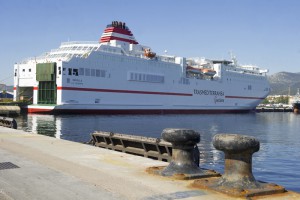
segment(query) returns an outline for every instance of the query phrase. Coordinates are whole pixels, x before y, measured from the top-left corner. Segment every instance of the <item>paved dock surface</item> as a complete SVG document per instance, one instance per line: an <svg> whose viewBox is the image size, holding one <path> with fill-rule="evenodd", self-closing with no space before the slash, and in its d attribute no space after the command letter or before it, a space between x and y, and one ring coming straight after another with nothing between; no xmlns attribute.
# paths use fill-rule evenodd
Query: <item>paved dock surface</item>
<svg viewBox="0 0 300 200"><path fill-rule="evenodd" d="M146 158L103 149L87 145L35 134L28 133L23 131L0 127L0 200L9 200L14 199L19 200L53 200L62 199L67 200L86 199L84 200L95 199L140 199L147 200L158 199L162 200L169 199L239 199L227 196L216 192L193 189L188 186L192 181L173 180L168 178L151 175L145 172L146 168L152 166L165 166L167 163ZM300 194L292 192L288 192L283 195L276 195L260 197L260 199L300 199Z"/></svg>

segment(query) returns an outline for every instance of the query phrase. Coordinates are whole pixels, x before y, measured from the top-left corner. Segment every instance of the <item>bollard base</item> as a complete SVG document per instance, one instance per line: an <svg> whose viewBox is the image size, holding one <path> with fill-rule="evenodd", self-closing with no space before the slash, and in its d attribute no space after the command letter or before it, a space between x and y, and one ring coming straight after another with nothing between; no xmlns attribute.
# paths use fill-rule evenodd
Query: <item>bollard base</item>
<svg viewBox="0 0 300 200"><path fill-rule="evenodd" d="M259 186L258 188L237 188L227 187L223 185L221 187L219 183L220 182L220 178L208 178L206 179L199 179L194 181L191 186L196 188L212 190L226 194L230 196L239 197L251 197L269 195L282 193L286 192L285 188L279 185L258 181L256 181Z"/></svg>
<svg viewBox="0 0 300 200"><path fill-rule="evenodd" d="M171 176L166 176L161 172L167 167L163 166L157 166L155 167L150 167L146 169L146 173L147 172L150 174L161 176L169 177L178 180L189 180L205 178L213 177L217 177L221 176L221 174L213 170L212 170L201 168L202 173L188 174L180 173L176 173Z"/></svg>

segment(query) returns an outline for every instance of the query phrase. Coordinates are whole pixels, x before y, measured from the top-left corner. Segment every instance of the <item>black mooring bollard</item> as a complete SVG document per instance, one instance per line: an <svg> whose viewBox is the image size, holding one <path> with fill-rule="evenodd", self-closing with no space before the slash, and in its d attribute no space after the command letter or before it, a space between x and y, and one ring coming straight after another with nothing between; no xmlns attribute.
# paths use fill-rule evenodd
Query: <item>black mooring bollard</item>
<svg viewBox="0 0 300 200"><path fill-rule="evenodd" d="M281 186L275 184L258 181L253 177L252 171L252 157L253 153L259 151L260 145L259 141L255 138L250 136L235 134L216 134L213 139L213 144L215 148L224 152L225 154L225 160L224 173L221 177L217 178L199 179L194 181L192 185L194 187L202 188L206 189L208 188L220 192L233 196L242 197L252 197L262 195L269 195L274 194L281 193L285 192L285 188Z"/></svg>
<svg viewBox="0 0 300 200"><path fill-rule="evenodd" d="M213 144L215 148L224 152L225 154L225 162L224 173L218 183L219 186L223 186L233 188L245 189L249 189L260 188L261 185L255 179L252 173L252 157L253 153L259 151L260 145L259 141L256 138L248 136L235 134L216 134L213 139Z"/></svg>
<svg viewBox="0 0 300 200"><path fill-rule="evenodd" d="M194 156L195 154L194 150L196 145L200 142L200 134L193 130L187 129L176 129L171 128L167 129L164 129L162 133L162 138L166 141L172 143L172 159L170 163L161 173L164 176L171 176L175 174L199 174L203 173L201 169L197 166L194 160Z"/></svg>

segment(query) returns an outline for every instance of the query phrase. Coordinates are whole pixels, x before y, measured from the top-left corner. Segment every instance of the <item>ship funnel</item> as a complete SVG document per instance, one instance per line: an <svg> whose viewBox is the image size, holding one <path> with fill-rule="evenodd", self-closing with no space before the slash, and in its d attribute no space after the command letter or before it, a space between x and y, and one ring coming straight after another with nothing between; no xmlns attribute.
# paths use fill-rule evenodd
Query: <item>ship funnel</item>
<svg viewBox="0 0 300 200"><path fill-rule="evenodd" d="M116 21L112 21L112 23L107 25L107 26L102 35L99 41L99 43L107 43L113 40L124 42L131 44L138 44L138 43L134 37L130 30L126 25L125 22Z"/></svg>

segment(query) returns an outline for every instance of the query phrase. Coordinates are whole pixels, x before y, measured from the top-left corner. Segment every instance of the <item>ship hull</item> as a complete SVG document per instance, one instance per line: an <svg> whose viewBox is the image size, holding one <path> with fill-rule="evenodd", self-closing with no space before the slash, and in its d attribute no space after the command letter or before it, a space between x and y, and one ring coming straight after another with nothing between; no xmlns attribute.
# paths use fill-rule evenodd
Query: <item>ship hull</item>
<svg viewBox="0 0 300 200"><path fill-rule="evenodd" d="M296 102L298 103L292 103L293 108L293 112L296 113L300 113L300 102Z"/></svg>
<svg viewBox="0 0 300 200"><path fill-rule="evenodd" d="M300 103L294 103L292 104L293 108L294 109L298 109L299 111L300 107Z"/></svg>
<svg viewBox="0 0 300 200"><path fill-rule="evenodd" d="M157 86L154 89L150 87L142 87L129 90L123 87L113 88L87 88L61 87L57 88L57 93L59 97L60 103L48 105L38 104L29 105L23 109L30 113L65 114L187 114L210 113L244 113L253 110L264 99L267 94L262 92L258 95L251 95L240 92L240 83L230 87L223 83L210 81L204 81L194 80L202 87L184 86L177 84L168 90L164 89L165 85ZM192 82L193 85L198 85Z"/></svg>
<svg viewBox="0 0 300 200"><path fill-rule="evenodd" d="M244 92L244 88L240 81L231 85L217 81L199 80L191 80L190 85L172 84L151 85L135 83L131 83L129 87L126 83L118 85L116 79L112 88L110 83L97 82L104 87L99 88L91 87L57 87L57 93L59 104L45 105L40 104L30 105L24 108L29 113L62 114L188 114L211 113L244 113L253 110L266 96L268 92ZM87 80L82 79L82 83ZM257 84L258 91L260 86Z"/></svg>
<svg viewBox="0 0 300 200"><path fill-rule="evenodd" d="M253 109L77 109L76 106L73 108L66 109L58 108L59 109L38 106L40 107L34 106L28 106L26 107L22 107L23 111L30 113L49 114L88 114L111 115L140 115L163 114L214 114L237 113L247 113L253 111Z"/></svg>

